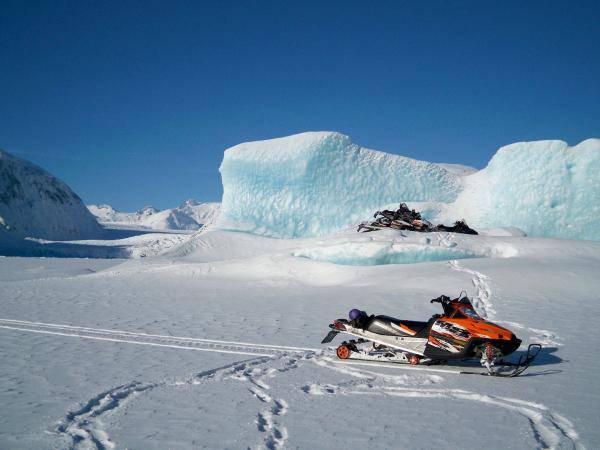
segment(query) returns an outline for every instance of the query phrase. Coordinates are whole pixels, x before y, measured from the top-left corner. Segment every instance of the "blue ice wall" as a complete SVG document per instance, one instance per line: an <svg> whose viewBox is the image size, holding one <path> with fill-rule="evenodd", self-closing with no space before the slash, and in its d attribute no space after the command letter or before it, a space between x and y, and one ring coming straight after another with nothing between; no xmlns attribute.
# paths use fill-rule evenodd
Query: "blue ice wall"
<svg viewBox="0 0 600 450"><path fill-rule="evenodd" d="M515 226L522 229L530 236L600 240L600 139L588 139L571 148L563 141L541 141L517 143L500 148L486 168L464 178L465 189L456 202L447 208L449 217L457 218L464 217L470 225L477 229L504 226Z"/></svg>
<svg viewBox="0 0 600 450"><path fill-rule="evenodd" d="M381 206L406 202L433 202L443 212L430 220L448 222L463 218L476 229L510 226L519 227L531 236L600 240L600 139L589 139L572 148L562 141L542 141L517 143L499 149L485 169L462 177L440 165L366 149L352 143L349 137L335 132L310 132L277 139L241 144L226 150L221 168L224 191L222 210L217 226L221 228L239 230L276 237L323 236L367 219Z"/></svg>
<svg viewBox="0 0 600 450"><path fill-rule="evenodd" d="M437 165L426 162L366 149L352 143L349 137L335 132L309 132L282 138L241 144L226 150L220 169L224 190L221 213L217 224L220 228L240 230L276 237L297 237L326 235L370 217L382 205L404 201L453 201L461 190L460 177Z"/></svg>

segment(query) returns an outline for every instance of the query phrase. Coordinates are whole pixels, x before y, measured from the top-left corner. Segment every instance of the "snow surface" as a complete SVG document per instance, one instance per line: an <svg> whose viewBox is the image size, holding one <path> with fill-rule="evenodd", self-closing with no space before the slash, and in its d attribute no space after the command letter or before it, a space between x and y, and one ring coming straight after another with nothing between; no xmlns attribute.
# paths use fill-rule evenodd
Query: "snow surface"
<svg viewBox="0 0 600 450"><path fill-rule="evenodd" d="M366 149L354 144L348 136L333 132L308 132L282 138L241 144L226 150L220 169L224 190L221 213L216 225L223 229L232 229L279 237L322 236L363 220L382 205L400 201L434 201L449 202L456 198L461 188L460 178L440 165Z"/></svg>
<svg viewBox="0 0 600 450"><path fill-rule="evenodd" d="M599 342L600 330L593 319L600 314L600 243L539 238L455 235L447 233L422 234L390 230L365 235L347 231L327 238L275 239L243 233L214 230L198 234L161 256L127 261L14 258L0 258L0 403L0 448L268 448L351 448L390 449L409 441L411 448L512 449L539 448L599 448L598 414L600 403L599 359L593 357L593 346ZM513 330L526 343L539 342L545 346L536 363L516 380L447 374L442 367L392 367L385 365L339 364L333 357L333 347L319 345L332 319L346 316L351 307L413 320L425 320L440 310L428 300L441 294L453 295L466 289L480 314ZM307 251L360 248L371 243L404 249L432 247L473 253L479 258L409 264L343 265L294 255Z"/></svg>
<svg viewBox="0 0 600 450"><path fill-rule="evenodd" d="M446 216L453 219L464 218L474 229L511 226L520 228L531 236L547 236L567 238L600 240L600 139L589 139L573 147L562 141L542 141L517 143L499 149L485 169L464 178L465 188L455 203L448 206Z"/></svg>
<svg viewBox="0 0 600 450"><path fill-rule="evenodd" d="M102 229L85 207L80 199L67 185L40 167L0 149L0 252L4 242L7 246L11 242L15 245L21 238L30 237L52 239L81 239L102 236Z"/></svg>
<svg viewBox="0 0 600 450"><path fill-rule="evenodd" d="M161 211L151 206L147 206L134 213L116 211L111 205L89 205L87 206L91 213L96 216L99 222L112 226L117 225L125 226L132 225L136 227L144 229L163 230L199 230L205 225L214 221L219 212L220 203L200 203L192 199L186 201L176 208L166 209Z"/></svg>

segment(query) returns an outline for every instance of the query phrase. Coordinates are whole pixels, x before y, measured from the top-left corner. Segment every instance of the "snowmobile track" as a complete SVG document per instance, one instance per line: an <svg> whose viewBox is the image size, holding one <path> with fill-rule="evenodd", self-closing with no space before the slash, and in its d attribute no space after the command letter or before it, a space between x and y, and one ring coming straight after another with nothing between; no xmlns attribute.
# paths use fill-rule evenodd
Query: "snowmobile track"
<svg viewBox="0 0 600 450"><path fill-rule="evenodd" d="M210 369L182 379L142 384L136 381L114 387L95 396L70 410L54 429L54 433L68 438L71 442L71 449L87 449L106 450L116 448L115 444L103 428L101 416L112 413L133 400L140 394L149 392L156 388L178 388L184 386L196 386L211 382L222 382L229 379L252 384L248 389L266 409L257 411L257 431L263 435L263 447L272 450L284 449L288 438L288 430L281 422L289 407L284 399L275 399L266 392L270 387L266 382L266 378L272 378L278 373L285 372L297 366L298 359L287 355L281 355L279 360L283 361L282 367L275 369L264 364L275 362L277 358L262 356L236 362L220 367Z"/></svg>
<svg viewBox="0 0 600 450"><path fill-rule="evenodd" d="M319 349L239 342L214 340L188 337L183 337L114 330L35 322L7 319L0 319L0 329L5 329L19 331L106 341L127 343L190 350L256 356L254 355L273 356L283 353L296 353L303 354L307 352L320 352Z"/></svg>
<svg viewBox="0 0 600 450"><path fill-rule="evenodd" d="M586 449L580 441L580 437L571 421L542 404L515 398L489 395L461 389L437 388L431 388L430 385L442 382L444 378L434 375L424 376L420 381L418 377L409 377L417 382L417 386L407 387L407 376L382 374L362 368L354 368L352 361L339 364L334 360L326 358L312 358L314 363L353 377L355 381L347 381L337 384L322 384L316 383L304 385L301 390L310 395L368 395L397 397L402 399L429 398L447 399L480 403L501 408L517 414L524 418L529 423L533 437L537 443L536 448L545 449L571 448L578 449ZM374 368L384 365L379 362ZM413 368L406 367L410 370L418 369L418 366ZM374 365L367 362L365 365ZM394 365L388 364L383 367Z"/></svg>
<svg viewBox="0 0 600 450"><path fill-rule="evenodd" d="M453 270L467 273L473 275L472 282L477 291L477 293L473 300L474 300L474 305L482 317L491 319L496 313L491 302L491 289L489 285L489 277L480 272L461 266L457 260L453 260L448 263Z"/></svg>
<svg viewBox="0 0 600 450"><path fill-rule="evenodd" d="M477 290L477 295L473 298L474 305L482 317L492 319L496 313L492 303L492 291L490 285L490 277L478 271L464 267L456 260L447 262L451 269L461 272L467 273L473 276L472 281L473 285ZM560 345L560 337L555 333L551 331L533 328L528 327L516 322L504 321L496 320L497 323L508 325L508 326L526 330L534 336L537 341L546 346L556 346Z"/></svg>
<svg viewBox="0 0 600 450"><path fill-rule="evenodd" d="M300 361L311 360L318 365L361 379L360 383L345 382L339 385L305 385L300 389L307 394L324 392L328 395L339 393L346 395L381 395L406 398L436 398L479 402L499 407L517 413L529 422L535 440L540 448L557 448L568 440L574 448L582 448L578 434L569 420L542 405L517 399L497 397L459 389L433 389L420 386L442 382L441 374L459 374L473 369L464 367L451 368L431 366L418 366L366 361L342 361L320 356L323 351L316 349L257 344L160 335L6 319L0 319L0 329L118 342L182 349L249 355L254 358L235 362L219 368L207 370L174 382L165 380L149 383L133 381L106 390L70 410L52 431L70 440L72 449L82 448L103 450L114 449L117 445L103 428L102 417L121 409L140 395L147 393L158 387L178 387L230 380L236 380L248 383L247 388L260 406L256 413L256 428L262 439L261 447L273 450L285 448L290 437L282 421L289 407L285 399L275 398L269 391L268 379L298 367ZM376 369L392 368L415 373L415 375L391 375L370 371L369 367ZM413 388L394 386L399 383L404 385L417 382ZM278 360L281 367L273 367Z"/></svg>

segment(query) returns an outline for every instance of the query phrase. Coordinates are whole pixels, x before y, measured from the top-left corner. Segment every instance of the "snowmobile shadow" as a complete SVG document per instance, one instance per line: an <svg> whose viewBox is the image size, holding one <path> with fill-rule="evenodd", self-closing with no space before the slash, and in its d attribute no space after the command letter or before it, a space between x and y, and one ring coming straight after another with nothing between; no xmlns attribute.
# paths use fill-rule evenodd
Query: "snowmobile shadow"
<svg viewBox="0 0 600 450"><path fill-rule="evenodd" d="M560 373L562 373L562 370L556 369L547 369L549 370L545 370L538 372L526 372L518 376L521 378L532 377L547 375L554 375ZM528 370L532 370L531 366ZM532 367L535 368L535 366Z"/></svg>
<svg viewBox="0 0 600 450"><path fill-rule="evenodd" d="M520 374L521 377L532 377L546 375L553 375L563 372L559 369L549 369L537 371L535 369L542 369L544 366L558 364L564 361L563 359L553 354L559 349L556 347L542 347L540 351L525 373ZM516 359L527 356L527 351L522 350L516 352L511 356Z"/></svg>
<svg viewBox="0 0 600 450"><path fill-rule="evenodd" d="M558 349L557 347L542 347L542 348L537 356L530 366L526 373L519 375L523 377L531 376L548 375L554 374L562 372L562 370L556 369L548 369L532 373L531 371L545 366L558 364L565 361L554 354ZM478 360L464 360L450 363L448 366L464 369L482 368ZM523 357L524 360L527 354L527 350L518 350L505 359L506 361L515 363Z"/></svg>
<svg viewBox="0 0 600 450"><path fill-rule="evenodd" d="M557 364L566 361L559 357L554 354L558 349L557 347L542 347L536 359L532 362L531 367ZM515 352L515 356L521 357L520 356L526 353L525 351L518 351L520 352Z"/></svg>

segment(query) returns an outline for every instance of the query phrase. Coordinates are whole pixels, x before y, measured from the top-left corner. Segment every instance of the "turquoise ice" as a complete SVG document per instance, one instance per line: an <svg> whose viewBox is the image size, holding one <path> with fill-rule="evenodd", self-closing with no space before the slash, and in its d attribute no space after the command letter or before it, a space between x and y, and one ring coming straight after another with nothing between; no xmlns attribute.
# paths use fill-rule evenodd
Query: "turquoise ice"
<svg viewBox="0 0 600 450"><path fill-rule="evenodd" d="M562 141L541 141L517 143L500 148L485 169L464 178L465 188L454 205L448 205L447 215L454 218L464 217L474 228L486 228L504 226L513 226L523 229L529 236L600 240L600 139L588 139L573 147Z"/></svg>
<svg viewBox="0 0 600 450"><path fill-rule="evenodd" d="M363 148L353 143L348 136L333 132L309 132L278 139L240 144L227 150L220 168L224 190L221 213L218 224L221 228L240 230L276 237L297 237L326 235L367 218L383 205L401 201L425 202L430 201L452 202L461 190L460 177L435 164Z"/></svg>

